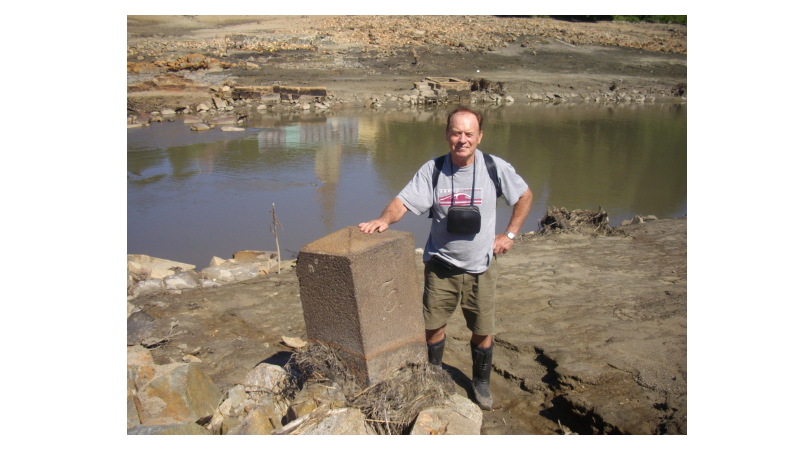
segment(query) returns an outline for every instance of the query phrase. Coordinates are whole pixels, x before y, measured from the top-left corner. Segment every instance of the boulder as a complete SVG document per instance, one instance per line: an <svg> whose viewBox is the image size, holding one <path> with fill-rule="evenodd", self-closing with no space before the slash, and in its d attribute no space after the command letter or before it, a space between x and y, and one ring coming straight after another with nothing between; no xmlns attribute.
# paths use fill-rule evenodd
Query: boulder
<svg viewBox="0 0 800 453"><path fill-rule="evenodd" d="M184 117L184 124L188 124L199 123L203 121L199 118L195 116L187 115L185 116Z"/></svg>
<svg viewBox="0 0 800 453"><path fill-rule="evenodd" d="M241 423L227 432L227 434L234 435L264 435L271 434L273 430L281 427L281 420L282 416L270 401L269 403L260 404L250 411Z"/></svg>
<svg viewBox="0 0 800 453"><path fill-rule="evenodd" d="M205 111L209 110L209 108L205 103L201 103L197 105L197 110L200 111Z"/></svg>
<svg viewBox="0 0 800 453"><path fill-rule="evenodd" d="M624 220L621 222L621 226L626 226L631 225L631 220Z"/></svg>
<svg viewBox="0 0 800 453"><path fill-rule="evenodd" d="M224 116L216 117L209 120L208 123L211 124L219 125L230 124L236 124L237 118L236 116L230 115L226 115Z"/></svg>
<svg viewBox="0 0 800 453"><path fill-rule="evenodd" d="M161 114L164 115L173 115L177 112L174 111L176 110L165 108L161 110Z"/></svg>
<svg viewBox="0 0 800 453"><path fill-rule="evenodd" d="M214 104L216 109L222 109L227 106L227 102L226 100L214 97L212 100Z"/></svg>
<svg viewBox="0 0 800 453"><path fill-rule="evenodd" d="M140 424L139 416L135 397L136 391L136 387L134 381L128 377L127 382L127 430L135 426Z"/></svg>
<svg viewBox="0 0 800 453"><path fill-rule="evenodd" d="M174 290L193 289L199 286L195 272L183 272L181 273L166 277L163 280L166 290Z"/></svg>
<svg viewBox="0 0 800 453"><path fill-rule="evenodd" d="M304 428L300 434L309 435L366 435L371 434L371 429L368 429L365 421L365 417L362 412L354 408L342 408L332 410L321 420L316 424L308 428Z"/></svg>
<svg viewBox="0 0 800 453"><path fill-rule="evenodd" d="M133 311L138 311L137 307L129 302L127 302L127 317L129 317L135 312Z"/></svg>
<svg viewBox="0 0 800 453"><path fill-rule="evenodd" d="M194 131L206 131L211 129L212 128L209 124L203 123L196 123L191 126L191 130Z"/></svg>
<svg viewBox="0 0 800 453"><path fill-rule="evenodd" d="M288 409L286 416L289 421L296 420L310 413L319 407L325 405L332 409L337 409L345 406L345 397L339 386L335 384L331 385L325 385L318 383L311 383L302 389L295 397Z"/></svg>
<svg viewBox="0 0 800 453"><path fill-rule="evenodd" d="M205 280L201 280L200 284L201 288L207 289L210 288L214 288L222 286L220 283L211 280L203 279Z"/></svg>
<svg viewBox="0 0 800 453"><path fill-rule="evenodd" d="M289 376L288 372L283 368L276 365L265 363L261 363L248 373L241 384L248 390L255 391L261 390L276 393L280 392L282 385Z"/></svg>
<svg viewBox="0 0 800 453"><path fill-rule="evenodd" d="M654 215L649 215L644 218L645 221L654 221L659 219Z"/></svg>
<svg viewBox="0 0 800 453"><path fill-rule="evenodd" d="M245 65L245 69L250 70L256 70L260 69L260 66L254 63L250 62L246 62Z"/></svg>
<svg viewBox="0 0 800 453"><path fill-rule="evenodd" d="M233 259L237 261L249 261L268 260L277 257L277 252L267 251L244 250L233 253Z"/></svg>
<svg viewBox="0 0 800 453"><path fill-rule="evenodd" d="M133 314L127 318L127 345L131 346L140 344L142 340L149 337L152 333L154 322L154 318L142 311L140 311Z"/></svg>
<svg viewBox="0 0 800 453"><path fill-rule="evenodd" d="M155 370L156 366L152 358L150 351L143 347L138 346L129 347L127 353L127 377L134 383L136 390L144 388L149 381L155 376Z"/></svg>
<svg viewBox="0 0 800 453"><path fill-rule="evenodd" d="M260 104L255 108L258 110L265 110L267 109L266 105L262 104Z"/></svg>
<svg viewBox="0 0 800 453"><path fill-rule="evenodd" d="M133 289L133 294L134 298L151 294L155 294L164 291L164 285L162 279L149 279L147 280L141 281L136 284Z"/></svg>
<svg viewBox="0 0 800 453"><path fill-rule="evenodd" d="M474 403L461 395L451 395L443 406L426 408L419 413L410 433L412 435L446 434L451 435L479 435L482 422L482 410Z"/></svg>
<svg viewBox="0 0 800 453"><path fill-rule="evenodd" d="M165 277L176 273L175 268L180 268L178 272L190 270L194 270L197 266L185 263L152 257L147 255L142 255L128 254L127 259L130 271L133 262L149 273L149 278L156 279L161 279Z"/></svg>
<svg viewBox="0 0 800 453"><path fill-rule="evenodd" d="M644 223L644 219L640 216L638 215L634 217L634 219L630 222L633 224L637 224Z"/></svg>
<svg viewBox="0 0 800 453"><path fill-rule="evenodd" d="M224 126L220 128L222 129L221 130L225 132L236 132L245 131L245 129L244 128L229 126Z"/></svg>
<svg viewBox="0 0 800 453"><path fill-rule="evenodd" d="M170 418L178 422L195 422L214 413L221 398L222 394L210 378L194 363L174 363L156 367L156 375L144 388L139 390L137 395L142 408L141 417L142 423L146 423L147 419Z"/></svg>
<svg viewBox="0 0 800 453"><path fill-rule="evenodd" d="M221 258L214 256L211 260L209 264L209 267L212 267L219 266L225 263L225 260Z"/></svg>
<svg viewBox="0 0 800 453"><path fill-rule="evenodd" d="M515 102L514 98L511 96L509 95L505 97L505 101L508 103L512 103Z"/></svg>
<svg viewBox="0 0 800 453"><path fill-rule="evenodd" d="M203 269L199 274L203 277L214 279L220 281L227 282L242 281L251 279L259 275L259 271L255 266L249 265L238 265L236 266L227 266L211 267Z"/></svg>
<svg viewBox="0 0 800 453"><path fill-rule="evenodd" d="M128 429L127 434L130 435L206 435L210 434L206 429L194 422L187 422L183 423L177 423L162 425L139 425L132 428Z"/></svg>

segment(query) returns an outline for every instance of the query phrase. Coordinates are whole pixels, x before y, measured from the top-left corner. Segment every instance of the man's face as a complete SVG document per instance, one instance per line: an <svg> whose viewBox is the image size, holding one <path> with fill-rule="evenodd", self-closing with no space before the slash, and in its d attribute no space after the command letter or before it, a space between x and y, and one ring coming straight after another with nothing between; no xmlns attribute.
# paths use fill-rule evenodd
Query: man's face
<svg viewBox="0 0 800 453"><path fill-rule="evenodd" d="M481 141L482 136L476 116L468 112L460 112L453 115L446 131L446 137L451 149L451 158L456 165L461 166L470 165L474 160L474 153Z"/></svg>

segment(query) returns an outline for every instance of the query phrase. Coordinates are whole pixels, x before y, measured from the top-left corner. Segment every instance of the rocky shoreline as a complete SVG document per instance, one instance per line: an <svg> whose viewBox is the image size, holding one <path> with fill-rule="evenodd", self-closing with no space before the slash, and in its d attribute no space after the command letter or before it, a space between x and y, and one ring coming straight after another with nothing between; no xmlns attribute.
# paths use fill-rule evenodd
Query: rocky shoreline
<svg viewBox="0 0 800 453"><path fill-rule="evenodd" d="M542 18L501 18L489 16L451 17L448 21L438 16L371 17L271 17L240 19L244 23L212 24L201 18L173 18L158 22L138 16L128 16L128 112L142 112L185 109L186 113L199 112L198 105L205 102L211 113L221 110L216 101L223 100L222 110L239 114L256 113L258 105L293 109L384 108L416 107L453 102L501 104L511 101L557 103L589 102L615 104L661 102L686 102L686 26L676 25L609 23L570 23ZM249 97L238 99L232 94L236 87L290 87L296 90L295 96L283 96L276 102ZM469 84L467 91L454 92L431 86L418 86L429 78L457 79ZM310 86L324 89L325 94L311 93Z"/></svg>
<svg viewBox="0 0 800 453"><path fill-rule="evenodd" d="M558 434L576 433L685 434L687 425L686 360L686 219L647 220L639 215L630 226L616 227L613 235L594 237L590 234L523 235L510 253L499 258L497 332L492 390L497 406L466 423L474 434ZM178 433L199 428L208 433L281 433L289 424L316 410L315 417L298 434L321 424L335 431L347 425L365 435L358 413L344 411L337 393L310 385L301 399L281 399L274 395L262 401L263 393L252 393L248 383L269 364L272 373L284 376L283 368L296 348L303 348L305 331L297 278L292 261L281 262L281 274L272 255L246 250L236 260L214 259L209 267L197 272L174 263L129 256L129 283L149 265L150 277L165 274L159 287L148 293L144 286L128 299L129 430L133 433ZM463 320L455 317L447 329L448 342L444 357L445 369L456 384L454 407L469 406L469 332ZM199 386L211 394L203 410L181 406L183 412L163 412L189 398L183 393ZM417 254L417 268L422 282L422 256ZM445 407L436 420L452 418ZM164 390L162 382L185 382ZM342 417L340 421L323 423L328 417Z"/></svg>

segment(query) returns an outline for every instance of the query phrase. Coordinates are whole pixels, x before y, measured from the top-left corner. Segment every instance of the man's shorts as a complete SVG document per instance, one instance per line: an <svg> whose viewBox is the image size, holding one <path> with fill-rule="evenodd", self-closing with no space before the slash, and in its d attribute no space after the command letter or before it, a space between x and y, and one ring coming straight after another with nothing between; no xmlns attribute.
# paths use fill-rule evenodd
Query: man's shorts
<svg viewBox="0 0 800 453"><path fill-rule="evenodd" d="M495 291L497 276L497 268L496 259L493 259L488 269L483 274L472 274L457 270L451 270L439 263L434 258L425 263L425 289L423 297L423 312L426 330L434 330L446 325L460 301L467 326L475 335L493 335L495 326Z"/></svg>

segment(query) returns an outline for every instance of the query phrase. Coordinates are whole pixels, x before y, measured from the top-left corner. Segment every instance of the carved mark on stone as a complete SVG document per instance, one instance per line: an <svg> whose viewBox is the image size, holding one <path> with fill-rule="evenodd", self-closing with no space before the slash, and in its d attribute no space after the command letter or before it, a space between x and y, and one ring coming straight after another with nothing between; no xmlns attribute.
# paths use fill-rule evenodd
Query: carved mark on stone
<svg viewBox="0 0 800 453"><path fill-rule="evenodd" d="M387 312L391 312L397 307L398 303L398 291L395 282L393 278L381 284L380 295L381 298L384 302L383 309Z"/></svg>

